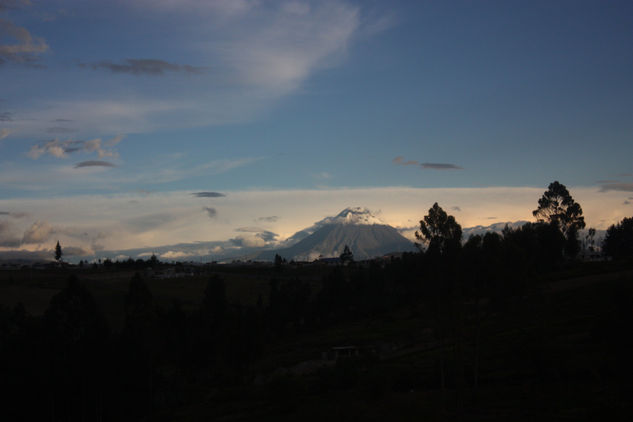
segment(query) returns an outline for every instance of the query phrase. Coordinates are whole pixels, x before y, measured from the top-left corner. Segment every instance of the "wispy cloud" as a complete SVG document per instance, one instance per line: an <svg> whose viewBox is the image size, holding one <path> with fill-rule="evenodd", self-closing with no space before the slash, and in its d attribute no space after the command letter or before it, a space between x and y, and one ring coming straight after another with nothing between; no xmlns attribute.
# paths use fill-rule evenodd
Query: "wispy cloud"
<svg viewBox="0 0 633 422"><path fill-rule="evenodd" d="M418 165L419 163L418 161L412 160L405 160L404 157L400 156L399 156L397 157L396 157L392 160L394 164L398 165L402 165L406 166L411 165Z"/></svg>
<svg viewBox="0 0 633 422"><path fill-rule="evenodd" d="M270 242L275 240L279 236L276 233L263 229L264 228L245 226L247 227L239 227L235 229L236 232L247 233L254 233L255 236L260 238L266 242Z"/></svg>
<svg viewBox="0 0 633 422"><path fill-rule="evenodd" d="M27 6L30 4L30 0L0 0L0 12L12 9L20 8L18 7L22 6Z"/></svg>
<svg viewBox="0 0 633 422"><path fill-rule="evenodd" d="M212 219L217 217L217 211L215 208L211 207L203 207L203 209L207 214L210 217L208 218L212 218Z"/></svg>
<svg viewBox="0 0 633 422"><path fill-rule="evenodd" d="M459 212L461 212L461 208L458 206L454 206L450 208L452 209L451 210Z"/></svg>
<svg viewBox="0 0 633 422"><path fill-rule="evenodd" d="M0 112L0 122L8 122L13 121L13 113L11 112Z"/></svg>
<svg viewBox="0 0 633 422"><path fill-rule="evenodd" d="M457 165L448 163L430 163L426 162L420 164L423 169L444 170L459 170L464 168Z"/></svg>
<svg viewBox="0 0 633 422"><path fill-rule="evenodd" d="M26 28L18 26L8 20L0 19L0 34L5 36L3 38L14 41L6 44L0 44L0 65L6 62L23 63L36 63L38 55L47 51L49 47L43 38L33 36ZM11 2L4 1L0 6L0 11L26 3L24 2Z"/></svg>
<svg viewBox="0 0 633 422"><path fill-rule="evenodd" d="M0 211L0 216L9 216L15 218L22 218L28 216L28 213L24 212L14 212L4 211Z"/></svg>
<svg viewBox="0 0 633 422"><path fill-rule="evenodd" d="M85 161L78 163L73 167L75 168L94 167L117 167L112 163L104 161L92 160L88 160L90 161Z"/></svg>
<svg viewBox="0 0 633 422"><path fill-rule="evenodd" d="M633 192L633 183L617 182L613 182L615 183L606 183L601 185L600 190L601 192L616 191Z"/></svg>
<svg viewBox="0 0 633 422"><path fill-rule="evenodd" d="M408 166L420 166L424 169L443 170L452 170L463 169L462 167L454 164L448 163L433 163L427 162L421 163L416 160L407 160L401 156L393 158L392 162L397 165Z"/></svg>
<svg viewBox="0 0 633 422"><path fill-rule="evenodd" d="M157 25L168 27L173 24L176 15L183 24L178 31L166 31L150 40L134 39L135 44L150 51L155 43L166 46L164 55L147 58L104 57L103 61L91 59L83 63L84 67L105 72L115 72L140 78L109 78L108 84L86 83L80 95L74 90L68 90L53 100L43 95L33 95L29 108L20 110L21 118L15 125L22 136L38 136L50 126L50 121L60 116L74 121L73 127L83 136L106 132L136 133L168 128L173 129L252 121L275 106L281 99L301 91L306 82L321 70L336 67L346 60L350 48L359 40L382 31L388 26L380 15L367 13L364 5L346 0L331 0L323 2L270 2L239 0L200 1L196 0L140 0L132 2L115 2L114 7L123 17L138 19L140 25ZM164 85L156 86L151 79L152 75L164 77ZM81 79L92 80L95 72L78 72ZM124 36L133 37L139 35L131 28ZM183 83L175 75L192 76ZM115 15L112 24L122 24ZM194 66L187 57L195 57Z"/></svg>
<svg viewBox="0 0 633 422"><path fill-rule="evenodd" d="M52 134L64 134L76 132L76 129L74 129L66 127L58 126L54 126L56 127L51 127L46 129L46 132Z"/></svg>
<svg viewBox="0 0 633 422"><path fill-rule="evenodd" d="M317 173L313 175L314 177L315 178L321 180L327 180L332 178L333 177L331 173L324 171L323 172Z"/></svg>
<svg viewBox="0 0 633 422"><path fill-rule="evenodd" d="M11 130L6 128L2 128L1 130L0 128L0 140L1 140L8 137L12 132Z"/></svg>
<svg viewBox="0 0 633 422"><path fill-rule="evenodd" d="M265 217L260 217L256 219L256 221L263 222L270 222L268 223L276 222L281 218L277 216L267 216Z"/></svg>
<svg viewBox="0 0 633 422"><path fill-rule="evenodd" d="M178 219L178 217L172 213L155 213L151 214L147 214L128 219L125 223L127 226L138 233L140 233L155 229L159 229L163 228L168 224Z"/></svg>
<svg viewBox="0 0 633 422"><path fill-rule="evenodd" d="M27 154L31 159L37 159L44 155L49 155L58 158L66 158L69 154L77 152L85 152L89 153L96 152L99 158L110 157L115 157L119 154L111 148L121 141L122 136L120 135L104 142L103 143L101 138L97 138L84 141L71 139L63 141L56 139L46 141L33 145L30 149Z"/></svg>
<svg viewBox="0 0 633 422"><path fill-rule="evenodd" d="M116 63L108 61L104 61L93 63L83 63L78 66L95 70L103 69L108 70L114 73L127 73L135 75L144 75L159 76L163 75L167 72L183 72L193 74L199 74L207 69L203 67L197 67L189 65L183 65L172 63L158 59L126 59L121 63Z"/></svg>
<svg viewBox="0 0 633 422"><path fill-rule="evenodd" d="M193 196L200 198L212 198L225 197L226 195L222 193L218 192L206 191L202 192L200 192L192 193Z"/></svg>

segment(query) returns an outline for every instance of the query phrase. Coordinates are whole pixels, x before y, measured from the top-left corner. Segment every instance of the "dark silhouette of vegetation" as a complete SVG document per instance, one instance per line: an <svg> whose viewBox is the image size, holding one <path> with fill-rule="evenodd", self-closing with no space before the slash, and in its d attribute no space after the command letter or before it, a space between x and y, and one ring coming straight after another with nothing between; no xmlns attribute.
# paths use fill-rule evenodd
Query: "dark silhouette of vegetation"
<svg viewBox="0 0 633 422"><path fill-rule="evenodd" d="M616 259L629 258L633 257L633 217L628 218L624 218L620 223L610 226L607 231L603 244L603 251L606 255Z"/></svg>
<svg viewBox="0 0 633 422"><path fill-rule="evenodd" d="M341 263L346 264L352 263L354 261L354 257L352 252L348 245L345 245L344 248L343 252L339 256Z"/></svg>
<svg viewBox="0 0 633 422"><path fill-rule="evenodd" d="M548 189L538 201L538 208L532 212L539 223L548 223L556 227L561 230L566 239L565 250L566 254L572 258L576 256L580 250L580 243L578 237L579 231L585 227L585 223L581 206L574 201L566 187L557 181L553 181L548 187Z"/></svg>
<svg viewBox="0 0 633 422"><path fill-rule="evenodd" d="M57 262L61 262L61 259L63 254L61 246L59 242L58 240L56 245L54 257Z"/></svg>
<svg viewBox="0 0 633 422"><path fill-rule="evenodd" d="M279 254L275 254L274 261L274 266L276 271L281 271L282 267L282 266L285 262L285 261Z"/></svg>
<svg viewBox="0 0 633 422"><path fill-rule="evenodd" d="M453 216L449 215L435 202L431 209L430 207L428 214L420 222L420 232L416 231L415 235L417 239L428 244L427 250L436 253L444 253L459 248L462 236L462 229ZM419 248L422 244L417 244Z"/></svg>

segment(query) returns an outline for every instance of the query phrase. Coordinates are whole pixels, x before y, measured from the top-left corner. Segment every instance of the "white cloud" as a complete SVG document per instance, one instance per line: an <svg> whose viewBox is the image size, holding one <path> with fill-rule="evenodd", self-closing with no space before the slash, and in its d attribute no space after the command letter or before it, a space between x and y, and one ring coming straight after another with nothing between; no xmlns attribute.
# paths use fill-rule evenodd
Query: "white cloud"
<svg viewBox="0 0 633 422"><path fill-rule="evenodd" d="M77 152L86 152L88 153L97 152L98 158L111 157L117 157L118 153L115 150L102 148L102 138L96 138L84 141L68 139L63 141L56 139L51 140L32 145L27 154L29 157L35 160L47 154L57 158L67 158L69 154ZM118 144L122 140L122 135L119 135L105 142L106 145L111 146Z"/></svg>
<svg viewBox="0 0 633 422"><path fill-rule="evenodd" d="M255 235L239 235L230 240L237 246L248 247L261 247L266 246L267 242L259 236Z"/></svg>
<svg viewBox="0 0 633 422"><path fill-rule="evenodd" d="M164 259L173 260L180 259L192 256L192 254L181 251L173 251L169 251L164 253L159 256L160 259Z"/></svg>

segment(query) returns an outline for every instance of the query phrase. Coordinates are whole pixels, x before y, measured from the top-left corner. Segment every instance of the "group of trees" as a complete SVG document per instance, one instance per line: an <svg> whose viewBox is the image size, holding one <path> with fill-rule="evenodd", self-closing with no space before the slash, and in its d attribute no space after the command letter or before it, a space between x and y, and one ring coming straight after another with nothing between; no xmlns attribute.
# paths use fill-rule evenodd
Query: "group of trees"
<svg viewBox="0 0 633 422"><path fill-rule="evenodd" d="M528 237L536 238L542 249L538 260L540 264L558 262L564 257L575 258L581 250L581 240L578 233L586 227L581 206L573 198L565 186L557 181L550 184L538 202L538 207L532 213L537 223L528 223L516 230L506 229L503 234L505 238L517 240ZM462 229L453 216L447 214L436 202L420 222L420 230L414 234L420 242L415 244L422 250L426 244L426 254L440 254L453 252L461 247ZM616 259L633 256L633 218L624 218L620 223L610 226L603 243L603 253ZM596 230L590 227L585 240L585 247L593 249Z"/></svg>
<svg viewBox="0 0 633 422"><path fill-rule="evenodd" d="M548 250L558 255L563 250L568 257L575 257L579 251L578 231L586 226L580 205L574 201L565 186L556 181L549 185L548 189L538 201L538 208L532 212L537 219L537 224L529 223L514 232L507 228L504 234L507 237L520 237L528 232L533 232L543 240L548 237L547 241L541 243L549 243ZM436 202L420 222L420 232L416 231L415 236L421 243L416 243L419 249L423 249L422 243L426 244L426 253L435 255L453 253L461 247L462 229L453 216L446 213Z"/></svg>

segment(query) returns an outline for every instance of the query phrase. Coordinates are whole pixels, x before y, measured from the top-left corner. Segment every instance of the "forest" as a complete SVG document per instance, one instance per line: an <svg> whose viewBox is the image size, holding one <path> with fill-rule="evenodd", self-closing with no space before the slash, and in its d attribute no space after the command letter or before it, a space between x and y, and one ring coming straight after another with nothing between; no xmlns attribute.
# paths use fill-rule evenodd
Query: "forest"
<svg viewBox="0 0 633 422"><path fill-rule="evenodd" d="M58 266L43 270L2 271L1 282L19 292L24 281L52 291L50 301L41 312L30 312L26 299L0 308L0 370L3 389L2 419L14 421L41 420L59 421L312 420L627 420L633 412L630 397L633 392L633 340L630 335L633 318L633 217L609 227L603 244L590 246L602 252L600 260L582 260L583 245L578 234L585 226L581 206L572 199L564 185L554 182L547 188L533 213L536 221L514 229L462 239L461 225L436 203L421 220L417 236L419 252L355 263L349 248L338 265L288 263L279 259L271 265L204 265L192 279L157 281L146 270L178 266L154 259L92 266ZM200 286L190 301L171 293L188 284ZM61 262L63 251L58 244L55 258ZM233 288L239 278L242 290Z"/></svg>

